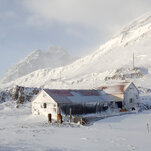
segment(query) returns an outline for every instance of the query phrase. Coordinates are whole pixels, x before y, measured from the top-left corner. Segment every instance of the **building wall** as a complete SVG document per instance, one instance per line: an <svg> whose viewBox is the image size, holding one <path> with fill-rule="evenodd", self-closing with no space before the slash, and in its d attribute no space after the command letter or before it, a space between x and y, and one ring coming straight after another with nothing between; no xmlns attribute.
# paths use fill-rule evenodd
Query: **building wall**
<svg viewBox="0 0 151 151"><path fill-rule="evenodd" d="M46 92L42 90L37 97L33 100L32 105L32 113L35 115L43 115L48 116L48 114L51 114L52 115L52 119L57 120L58 107L56 106L58 106L56 102L46 93L44 93ZM46 107L45 109L45 105L46 103Z"/></svg>
<svg viewBox="0 0 151 151"><path fill-rule="evenodd" d="M126 90L124 94L124 107L127 109L132 109L134 107L135 108L139 102L139 93L136 87L132 84L126 89Z"/></svg>
<svg viewBox="0 0 151 151"><path fill-rule="evenodd" d="M116 102L121 101L123 101L124 97L124 94L109 94L110 98Z"/></svg>

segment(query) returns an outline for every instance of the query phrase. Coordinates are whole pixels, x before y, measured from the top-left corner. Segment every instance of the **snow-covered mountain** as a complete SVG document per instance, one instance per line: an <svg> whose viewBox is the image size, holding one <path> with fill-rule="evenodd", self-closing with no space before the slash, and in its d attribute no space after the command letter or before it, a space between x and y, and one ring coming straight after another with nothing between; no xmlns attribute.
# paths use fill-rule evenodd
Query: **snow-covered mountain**
<svg viewBox="0 0 151 151"><path fill-rule="evenodd" d="M24 59L22 60L10 69L5 75L2 81L2 83L7 83L17 79L30 73L39 69L49 68L53 68L62 66L70 63L73 62L74 59L69 55L67 51L66 52L63 48L57 47L51 47L46 51L38 50L34 51L30 54Z"/></svg>
<svg viewBox="0 0 151 151"><path fill-rule="evenodd" d="M138 18L125 27L115 36L91 54L83 58L78 60L71 64L63 67L53 69L47 68L38 70L16 80L10 83L5 84L5 86L11 86L17 84L17 85L28 86L40 87L51 88L89 88L96 87L105 83L105 80L111 79L112 81L117 80L133 80L140 86L144 84L148 87L151 87L151 84L147 80L151 80L151 12L148 13ZM135 55L135 67L137 67L133 69L133 52ZM133 78L133 74L138 76L137 78ZM113 76L115 78L109 78Z"/></svg>

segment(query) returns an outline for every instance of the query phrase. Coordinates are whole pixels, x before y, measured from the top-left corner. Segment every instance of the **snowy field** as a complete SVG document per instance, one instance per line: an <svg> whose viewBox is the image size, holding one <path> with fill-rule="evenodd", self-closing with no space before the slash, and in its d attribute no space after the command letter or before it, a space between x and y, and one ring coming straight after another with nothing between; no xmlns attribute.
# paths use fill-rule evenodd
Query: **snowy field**
<svg viewBox="0 0 151 151"><path fill-rule="evenodd" d="M7 102L0 105L0 151L134 151L132 150L140 151L151 151L151 132L148 134L147 127L147 123L151 126L151 110L136 114L125 115L121 116L108 118L97 122L89 126L74 126L56 125L48 124L47 121L44 117L36 116L31 115L31 104L29 103L18 109L15 108L15 103Z"/></svg>
<svg viewBox="0 0 151 151"><path fill-rule="evenodd" d="M4 77L0 82L0 89L3 93L0 92L0 100L12 100L11 90L15 85L26 87L64 89L93 89L101 86L110 85L117 82L133 82L139 89L141 95L142 107L151 108L151 28L151 11L133 21L122 29L117 35L112 37L109 41L102 45L95 51L91 54L83 58L77 60L69 65L69 63L76 59L71 57L62 49L55 48L57 51L53 55L54 49L46 51L48 52L35 51L18 63L6 73ZM61 125L47 123L47 118L40 116L33 116L31 113L31 102L17 109L15 107L15 103L7 101L7 102L0 104L0 151L151 151L151 110L146 111L135 114L130 114L107 118L96 122L88 126L68 125L65 124ZM24 93L32 96L34 94L32 89ZM146 128L149 124L150 130ZM133 69L133 60L135 64Z"/></svg>

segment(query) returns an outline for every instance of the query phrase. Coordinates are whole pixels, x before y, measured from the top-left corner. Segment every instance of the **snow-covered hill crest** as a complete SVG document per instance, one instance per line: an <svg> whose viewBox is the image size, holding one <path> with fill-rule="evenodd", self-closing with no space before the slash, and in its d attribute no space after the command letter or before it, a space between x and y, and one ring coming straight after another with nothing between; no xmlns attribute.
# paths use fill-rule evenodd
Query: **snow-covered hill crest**
<svg viewBox="0 0 151 151"><path fill-rule="evenodd" d="M2 80L2 83L7 83L17 79L30 73L40 69L49 68L53 68L62 66L70 63L73 62L74 59L69 55L67 51L66 52L63 48L57 47L51 47L46 51L38 50L34 51L30 54L24 59L22 60L14 66L7 72Z"/></svg>
<svg viewBox="0 0 151 151"><path fill-rule="evenodd" d="M133 53L135 53L135 68L136 66L140 76L142 80L135 80L140 85L145 82L145 79L151 79L151 20L151 11L140 17L132 22L127 26L122 29L118 34L91 54L70 64L63 67L53 69L47 68L30 73L25 76L5 85L10 86L17 84L17 85L28 86L51 88L88 88L97 87L98 85L102 85L105 81L105 77L114 77L115 71L120 71L120 75L118 72L118 75L122 76L122 74L127 75L132 75L126 72L132 72L131 68L133 67L132 58L133 60ZM146 86L151 86L148 82ZM133 74L138 74L137 72Z"/></svg>

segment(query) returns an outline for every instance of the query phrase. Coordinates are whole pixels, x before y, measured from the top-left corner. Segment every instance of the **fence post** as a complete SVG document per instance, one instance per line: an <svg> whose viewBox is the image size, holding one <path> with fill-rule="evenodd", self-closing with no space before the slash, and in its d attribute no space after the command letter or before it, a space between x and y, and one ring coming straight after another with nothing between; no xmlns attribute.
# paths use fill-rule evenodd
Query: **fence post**
<svg viewBox="0 0 151 151"><path fill-rule="evenodd" d="M149 129L150 131L149 127L149 123L147 123L147 130L149 134Z"/></svg>
<svg viewBox="0 0 151 151"><path fill-rule="evenodd" d="M72 108L69 109L70 117L70 122L71 124L72 114Z"/></svg>

